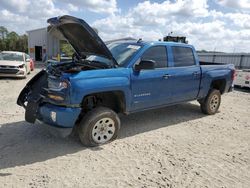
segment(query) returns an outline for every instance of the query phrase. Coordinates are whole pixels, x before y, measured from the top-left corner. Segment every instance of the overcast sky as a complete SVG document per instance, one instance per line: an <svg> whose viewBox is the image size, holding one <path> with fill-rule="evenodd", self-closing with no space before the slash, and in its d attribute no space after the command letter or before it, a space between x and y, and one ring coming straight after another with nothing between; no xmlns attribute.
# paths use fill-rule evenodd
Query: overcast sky
<svg viewBox="0 0 250 188"><path fill-rule="evenodd" d="M156 40L163 37L172 31L174 35L182 35L187 36L189 43L194 45L198 49L213 50L229 52L250 52L250 0L180 0L152 1L130 0L0 0L0 25L6 26L8 30L13 30L22 35L26 31L47 26L46 20L51 17L67 14L82 18L90 24L99 30L99 34L103 40L112 39L129 36L146 40Z"/></svg>

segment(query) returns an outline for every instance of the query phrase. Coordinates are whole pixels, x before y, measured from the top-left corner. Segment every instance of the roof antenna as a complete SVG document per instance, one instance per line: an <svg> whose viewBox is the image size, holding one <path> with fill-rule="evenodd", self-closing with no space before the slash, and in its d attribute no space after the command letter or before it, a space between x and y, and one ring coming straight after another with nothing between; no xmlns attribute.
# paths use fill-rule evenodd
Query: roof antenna
<svg viewBox="0 0 250 188"><path fill-rule="evenodd" d="M137 41L137 43L140 43L142 40L142 38L139 38Z"/></svg>

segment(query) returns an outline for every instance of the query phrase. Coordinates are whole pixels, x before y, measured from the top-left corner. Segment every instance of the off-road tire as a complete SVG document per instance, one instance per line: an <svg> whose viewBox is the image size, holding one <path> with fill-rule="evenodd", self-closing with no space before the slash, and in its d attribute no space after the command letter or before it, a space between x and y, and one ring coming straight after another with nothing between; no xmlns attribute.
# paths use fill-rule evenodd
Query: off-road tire
<svg viewBox="0 0 250 188"><path fill-rule="evenodd" d="M93 147L104 144L108 143L116 139L118 132L120 128L120 120L117 114L112 110L108 108L104 107L97 107L87 113L82 119L79 124L78 131L79 137L83 145L87 147ZM92 135L96 133L94 129L98 126L95 125L101 126L100 123L102 119L109 119L112 123L112 130L114 130L112 133L112 137L106 142L102 143L98 143L95 141L96 137ZM102 135L102 139L104 139L106 135ZM104 133L107 134L109 133Z"/></svg>
<svg viewBox="0 0 250 188"><path fill-rule="evenodd" d="M220 106L221 100L221 95L220 91L215 89L211 89L208 94L204 100L199 100L200 104L201 110L204 114L212 115L216 113L218 110Z"/></svg>

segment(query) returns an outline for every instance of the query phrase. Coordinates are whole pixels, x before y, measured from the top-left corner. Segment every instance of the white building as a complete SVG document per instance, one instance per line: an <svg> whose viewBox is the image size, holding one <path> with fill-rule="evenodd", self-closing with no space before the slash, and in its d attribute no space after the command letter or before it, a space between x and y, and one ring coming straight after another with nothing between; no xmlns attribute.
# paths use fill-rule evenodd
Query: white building
<svg viewBox="0 0 250 188"><path fill-rule="evenodd" d="M49 32L47 32L48 28L42 28L38 29L27 31L28 35L28 50L31 57L36 61L43 61L47 59L47 58L51 58L53 56L58 56L56 55L60 54L60 39L56 37Z"/></svg>

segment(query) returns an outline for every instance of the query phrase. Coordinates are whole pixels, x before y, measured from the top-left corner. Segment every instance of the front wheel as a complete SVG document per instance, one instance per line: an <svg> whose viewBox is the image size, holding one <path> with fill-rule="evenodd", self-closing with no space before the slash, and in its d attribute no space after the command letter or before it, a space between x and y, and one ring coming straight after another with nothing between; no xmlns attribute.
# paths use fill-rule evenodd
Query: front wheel
<svg viewBox="0 0 250 188"><path fill-rule="evenodd" d="M78 129L79 137L81 141L84 146L89 146L91 147L100 145L105 144L112 141L117 137L118 131L120 128L120 120L117 114L112 110L108 108L104 107L97 107L86 114L81 121Z"/></svg>
<svg viewBox="0 0 250 188"><path fill-rule="evenodd" d="M213 89L211 90L210 90L208 94L204 100L201 100L199 101L201 105L201 111L206 114L211 115L215 114L218 110L220 106L221 100L221 94L219 90Z"/></svg>

